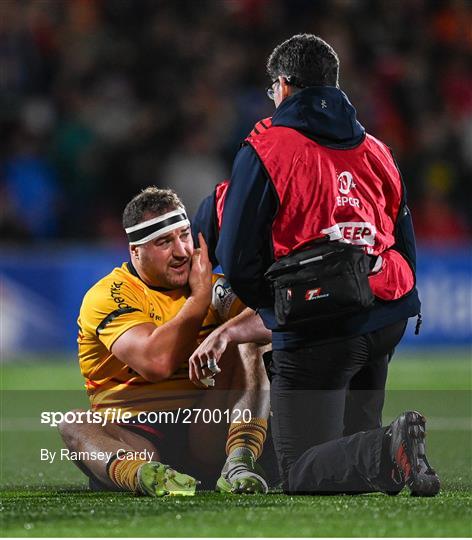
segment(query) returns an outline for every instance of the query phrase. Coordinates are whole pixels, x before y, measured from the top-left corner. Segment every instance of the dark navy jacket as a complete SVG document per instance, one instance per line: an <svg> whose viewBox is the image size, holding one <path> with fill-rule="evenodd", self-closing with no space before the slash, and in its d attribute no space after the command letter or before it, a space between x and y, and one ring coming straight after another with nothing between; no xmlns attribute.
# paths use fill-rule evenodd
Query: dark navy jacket
<svg viewBox="0 0 472 540"><path fill-rule="evenodd" d="M350 336L361 335L418 314L420 305L416 289L401 299L390 302L377 301L372 310L341 320L337 323L310 325L291 332L282 332L278 330L274 315L272 298L264 273L274 260L271 242L272 222L277 211L278 200L271 182L253 149L247 145L242 147L235 159L229 188L224 207L223 220L216 250L216 257L233 289L245 304L259 311L267 327L273 330L273 349L285 349L299 347L323 340L335 340ZM272 125L296 129L319 144L333 148L347 149L358 145L365 136L365 130L357 120L355 110L343 92L333 87L316 87L305 89L285 100L278 108L272 118ZM404 254L414 269L416 262L415 242L410 213L405 205L397 223L395 249ZM328 110L318 106L324 95L336 104Z"/></svg>
<svg viewBox="0 0 472 540"><path fill-rule="evenodd" d="M210 261L214 269L220 265L216 258L216 248L219 236L216 211L215 191L201 202L197 211L191 221L191 226L192 234L195 246L199 247L198 234L200 231L203 235L207 244Z"/></svg>

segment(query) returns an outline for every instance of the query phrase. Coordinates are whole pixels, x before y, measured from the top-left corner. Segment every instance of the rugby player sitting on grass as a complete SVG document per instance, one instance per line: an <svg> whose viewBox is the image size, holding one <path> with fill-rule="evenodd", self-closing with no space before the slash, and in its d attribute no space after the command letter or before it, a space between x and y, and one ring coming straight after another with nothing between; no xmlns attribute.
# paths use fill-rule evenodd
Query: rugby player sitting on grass
<svg viewBox="0 0 472 540"><path fill-rule="evenodd" d="M130 245L130 260L100 280L85 295L79 317L79 361L92 409L105 415L112 409L130 417L115 423L61 423L59 429L65 445L72 452L81 452L77 465L89 476L91 489L122 490L156 496L171 494L194 495L197 483L196 478L214 482L218 477L217 490L236 492L266 492L267 485L256 462L261 453L266 435L269 409L267 377L256 344L241 345L250 326L251 338L262 344L270 342L270 335L256 314L242 305L221 275L212 274L205 241L200 234L200 249L194 249L189 223L181 202L173 191L149 187L130 201L124 210L123 221ZM232 344L225 352L225 370L218 374L206 367L203 373L207 383L194 385L188 378L188 360L194 350L213 330L223 324ZM111 458L96 459L98 452L107 453ZM153 460L140 459L151 455ZM155 413L146 417L142 413Z"/></svg>

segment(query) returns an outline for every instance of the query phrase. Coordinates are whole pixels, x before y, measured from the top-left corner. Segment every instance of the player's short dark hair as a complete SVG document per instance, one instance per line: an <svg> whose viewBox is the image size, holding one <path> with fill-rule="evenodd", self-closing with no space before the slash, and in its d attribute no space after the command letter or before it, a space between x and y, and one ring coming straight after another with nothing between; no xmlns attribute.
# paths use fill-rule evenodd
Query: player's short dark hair
<svg viewBox="0 0 472 540"><path fill-rule="evenodd" d="M311 86L338 86L339 66L339 59L337 54L331 46L318 36L311 34L299 34L293 36L277 46L270 55L267 62L267 70L272 82L280 76L287 76L289 84L301 88Z"/></svg>
<svg viewBox="0 0 472 540"><path fill-rule="evenodd" d="M177 194L172 189L161 189L154 186L150 186L144 189L129 202L124 209L122 220L123 226L125 228L131 227L148 219L155 217L184 206Z"/></svg>

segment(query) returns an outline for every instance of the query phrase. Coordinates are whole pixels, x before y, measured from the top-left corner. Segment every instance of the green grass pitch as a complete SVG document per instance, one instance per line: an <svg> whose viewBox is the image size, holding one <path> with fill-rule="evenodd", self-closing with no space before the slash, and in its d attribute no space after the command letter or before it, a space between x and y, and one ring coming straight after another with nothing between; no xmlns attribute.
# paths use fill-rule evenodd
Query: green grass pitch
<svg viewBox="0 0 472 540"><path fill-rule="evenodd" d="M183 537L358 536L366 537L379 536L471 536L472 449L471 432L471 366L469 353L448 351L442 353L424 354L398 353L391 366L384 417L385 424L404 409L417 408L428 417L428 454L442 481L442 492L434 499L410 498L406 492L396 497L374 494L358 496L290 497L277 493L264 496L231 496L204 492L192 498L151 499L124 493L92 493L87 490L85 478L70 462L60 462L49 465L39 460L39 448L59 449L61 444L55 429L38 426L39 411L48 403L52 410L64 410L86 404L81 379L73 359L38 363L27 360L0 365L1 402L0 479L0 529L3 536L43 537L50 536L132 536Z"/></svg>

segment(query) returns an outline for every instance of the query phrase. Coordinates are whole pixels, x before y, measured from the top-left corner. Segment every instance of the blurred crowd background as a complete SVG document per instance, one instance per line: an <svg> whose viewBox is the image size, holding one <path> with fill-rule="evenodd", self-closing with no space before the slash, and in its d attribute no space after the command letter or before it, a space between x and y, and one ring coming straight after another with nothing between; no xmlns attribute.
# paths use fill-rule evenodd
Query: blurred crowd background
<svg viewBox="0 0 472 540"><path fill-rule="evenodd" d="M350 98L366 128L393 148L407 185L418 239L423 243L466 244L471 240L471 213L467 211L471 193L472 151L472 1L466 0L0 0L0 231L2 239L14 243L39 243L64 240L124 243L120 214L127 200L150 183L178 190L191 215L216 183L230 176L231 164L240 142L258 119L272 115L273 105L264 91L269 84L265 70L266 58L276 44L298 32L316 33L333 45L341 59L341 86Z"/></svg>

